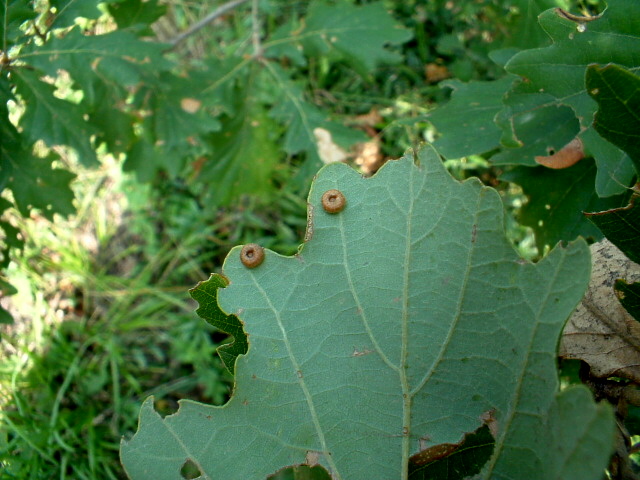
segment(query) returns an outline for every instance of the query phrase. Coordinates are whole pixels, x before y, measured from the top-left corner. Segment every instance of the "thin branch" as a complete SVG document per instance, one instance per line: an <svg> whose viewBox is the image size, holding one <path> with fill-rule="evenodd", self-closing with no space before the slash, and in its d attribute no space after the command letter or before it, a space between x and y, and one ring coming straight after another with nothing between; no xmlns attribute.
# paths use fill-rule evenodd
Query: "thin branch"
<svg viewBox="0 0 640 480"><path fill-rule="evenodd" d="M258 58L262 56L262 47L260 41L260 32L259 9L258 0L252 0L252 10L251 14L252 22L252 41L254 49L254 57Z"/></svg>
<svg viewBox="0 0 640 480"><path fill-rule="evenodd" d="M169 43L172 49L174 48L188 37L206 26L217 18L238 6L249 1L250 0L232 0L222 5L202 19L190 27L184 32L178 35L172 40Z"/></svg>

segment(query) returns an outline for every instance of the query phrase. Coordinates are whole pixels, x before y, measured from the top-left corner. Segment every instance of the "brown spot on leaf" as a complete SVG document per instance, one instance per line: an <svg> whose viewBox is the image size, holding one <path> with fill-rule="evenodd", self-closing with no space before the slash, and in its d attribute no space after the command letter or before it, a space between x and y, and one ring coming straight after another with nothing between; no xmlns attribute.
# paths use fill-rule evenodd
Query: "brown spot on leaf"
<svg viewBox="0 0 640 480"><path fill-rule="evenodd" d="M576 138L570 142L557 152L548 156L536 156L535 161L539 164L554 169L564 169L572 166L585 157L582 141L578 138Z"/></svg>
<svg viewBox="0 0 640 480"><path fill-rule="evenodd" d="M307 451L305 458L305 464L312 467L318 464L320 453L316 451Z"/></svg>
<svg viewBox="0 0 640 480"><path fill-rule="evenodd" d="M345 208L346 204L346 199L343 193L336 189L330 189L323 194L321 201L323 208L327 213L335 214L341 212Z"/></svg>
<svg viewBox="0 0 640 480"><path fill-rule="evenodd" d="M260 246L256 244L251 243L244 246L241 251L240 255L241 261L245 267L250 268L255 268L262 264L265 256L264 249Z"/></svg>
<svg viewBox="0 0 640 480"><path fill-rule="evenodd" d="M314 227L313 220L314 210L314 206L310 203L306 206L308 207L307 212L307 222L304 240L305 243L311 240L313 236Z"/></svg>
<svg viewBox="0 0 640 480"><path fill-rule="evenodd" d="M460 444L452 444L446 443L433 446L422 451L414 455L410 458L410 462L416 465L424 465L446 457L450 455L460 447Z"/></svg>
<svg viewBox="0 0 640 480"><path fill-rule="evenodd" d="M495 409L491 409L483 413L480 418L489 428L490 432L494 438L497 438L499 428L497 420L495 417Z"/></svg>
<svg viewBox="0 0 640 480"><path fill-rule="evenodd" d="M464 457L472 451L475 458L473 465L467 464L470 468L465 473L470 477L479 472L485 461L489 459L493 452L495 443L495 438L487 424L482 424L477 430L464 435L459 443L444 443L427 447L428 437L419 438L421 451L409 458L409 466L410 478L415 474L419 474L419 478L431 478L434 471L428 472L434 462L445 463L444 469L448 470L455 465L465 461ZM454 456L458 458L449 458ZM451 461L456 463L449 463Z"/></svg>
<svg viewBox="0 0 640 480"><path fill-rule="evenodd" d="M359 357L367 355L373 353L373 351L368 349L359 350L355 347L354 347L352 355L354 357Z"/></svg>

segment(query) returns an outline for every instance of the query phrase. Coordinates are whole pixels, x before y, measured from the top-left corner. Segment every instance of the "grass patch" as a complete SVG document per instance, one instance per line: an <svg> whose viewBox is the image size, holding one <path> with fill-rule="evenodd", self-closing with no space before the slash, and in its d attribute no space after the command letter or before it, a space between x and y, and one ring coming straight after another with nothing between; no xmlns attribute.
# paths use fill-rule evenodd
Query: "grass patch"
<svg viewBox="0 0 640 480"><path fill-rule="evenodd" d="M161 219L130 213L149 191L127 180L114 162L106 162L101 170L82 172L75 186L79 203L77 216L56 220L55 225L38 216L26 220L14 219L26 239L25 250L9 268L10 281L19 287L18 294L2 302L15 317L15 324L2 327L0 378L0 458L3 478L63 479L126 478L117 458L121 437L135 431L140 404L149 395L154 395L160 412L169 413L176 409L178 399L189 398L215 404L226 402L231 380L218 359L215 348L225 338L193 314L195 304L188 298L188 288L209 275L202 270L202 258L189 253L189 245L204 244L207 231L182 231L182 243L173 243L157 229L162 227Z"/></svg>

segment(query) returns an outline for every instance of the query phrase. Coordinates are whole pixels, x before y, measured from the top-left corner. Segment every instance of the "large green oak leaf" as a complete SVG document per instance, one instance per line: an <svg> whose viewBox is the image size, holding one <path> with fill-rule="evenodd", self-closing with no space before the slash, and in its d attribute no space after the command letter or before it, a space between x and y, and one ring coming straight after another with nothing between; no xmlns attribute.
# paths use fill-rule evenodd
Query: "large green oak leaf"
<svg viewBox="0 0 640 480"><path fill-rule="evenodd" d="M101 14L98 4L95 0L49 0L49 5L55 9L52 27L57 28L61 28L74 25L76 19L79 17L90 19L97 19Z"/></svg>
<svg viewBox="0 0 640 480"><path fill-rule="evenodd" d="M20 51L18 59L55 78L61 69L66 71L82 90L86 102L92 104L98 99L95 90L96 82L114 86L132 88L141 83L155 85L158 72L169 70L175 65L162 54L168 45L141 40L130 31L114 31L100 35L85 35L75 28L63 36L53 36L43 45L30 44Z"/></svg>
<svg viewBox="0 0 640 480"><path fill-rule="evenodd" d="M24 31L20 28L23 23L36 17L37 13L34 9L31 0L8 0L0 3L0 39L2 39L2 48L5 49L24 35Z"/></svg>
<svg viewBox="0 0 640 480"><path fill-rule="evenodd" d="M301 152L305 152L308 160L301 166L294 183L304 183L313 176L322 163L319 155L317 141L314 134L315 128L322 128L330 132L337 145L343 148L347 148L358 142L364 142L368 139L362 132L346 126L339 122L331 120L329 112L320 108L304 99L304 93L301 86L290 78L285 70L275 64L267 63L266 67L273 79L279 87L280 98L276 101L269 113L270 117L285 126L285 134L283 140L284 151L292 155ZM305 188L308 183L297 186Z"/></svg>
<svg viewBox="0 0 640 480"><path fill-rule="evenodd" d="M571 106L575 111L583 126L590 125L597 107L596 103L588 95L585 84L585 74L588 65L594 63L615 63L635 69L639 69L638 58L640 51L640 4L634 0L610 0L606 9L602 16L591 21L580 22L569 19L557 9L546 10L539 18L539 22L554 42L551 46L521 51L510 59L506 66L507 71L523 76L532 86L552 96L562 103Z"/></svg>
<svg viewBox="0 0 640 480"><path fill-rule="evenodd" d="M465 84L457 80L442 81L441 86L453 88L451 99L448 103L429 114L429 119L443 135L433 143L440 153L447 158L457 158L474 154L480 154L496 148L500 145L501 130L494 123L494 117L502 109L502 96L511 86L514 80L514 76L508 76L492 81L473 81Z"/></svg>
<svg viewBox="0 0 640 480"><path fill-rule="evenodd" d="M609 210L585 214L620 251L633 262L640 264L640 195L634 194L627 206ZM628 312L640 322L640 282L628 284L622 279L618 279L614 287L619 300Z"/></svg>
<svg viewBox="0 0 640 480"><path fill-rule="evenodd" d="M138 432L121 446L122 463L131 479L178 479L185 463L200 470L201 478L263 479L287 466L321 464L335 480L385 480L425 478L409 474L409 459L415 466L432 447L457 445L486 424L493 440L489 459L467 470L476 479L600 479L612 449L613 421L609 407L595 404L586 388L576 387L559 393L555 354L562 327L584 292L589 280L590 258L583 239L555 249L536 265L520 259L505 237L500 195L474 179L459 184L446 172L437 152L429 147L386 164L375 176L366 179L344 164L329 164L317 174L309 195L307 240L296 256L286 257L267 250L262 264L249 270L240 260L240 246L230 251L222 271L229 284L217 293L220 309L241 320L249 345L247 354L236 357L234 396L221 408L184 400L176 413L163 418L154 410L152 397L142 407ZM320 198L329 190L338 189L346 199L346 207L338 213L325 212Z"/></svg>
<svg viewBox="0 0 640 480"><path fill-rule="evenodd" d="M621 193L630 182L633 175L633 167L629 157L598 135L594 135L592 121L598 105L589 95L585 83L585 76L589 65L595 63L604 64L615 63L637 71L640 67L640 3L635 0L609 0L606 9L600 17L581 18L568 15L559 9L546 10L539 18L539 22L554 43L550 46L522 51L513 56L506 65L506 71L522 76L528 88L553 99L556 104L571 107L579 120L582 131L580 136L586 152L595 158L598 167L596 187L599 196L610 196ZM536 155L545 155L539 151Z"/></svg>
<svg viewBox="0 0 640 480"><path fill-rule="evenodd" d="M363 5L351 5L346 2L334 2L335 4L319 0L310 1L307 15L301 24L288 23L279 28L265 45L267 56L273 57L286 56L299 65L303 65L307 62L301 52L312 58L327 56L330 60L344 61L366 78L379 64L396 64L402 61L402 56L388 47L403 44L412 38L412 33L395 21L381 1Z"/></svg>
<svg viewBox="0 0 640 480"><path fill-rule="evenodd" d="M598 103L599 109L595 116L594 127L599 134L628 153L635 165L636 170L640 172L640 76L635 75L628 70L616 65L608 65L602 66L592 65L587 69L586 80L586 85L590 95Z"/></svg>
<svg viewBox="0 0 640 480"><path fill-rule="evenodd" d="M33 142L43 140L48 147L66 145L75 149L81 162L86 165L97 165L98 161L91 143L91 136L96 133L95 127L86 121L83 107L55 96L55 88L51 85L40 80L37 72L27 69L16 69L13 73L13 80L16 86L16 90L24 101L26 107L24 115L20 118L20 126L23 130L26 137Z"/></svg>
<svg viewBox="0 0 640 480"><path fill-rule="evenodd" d="M501 175L499 179L519 184L528 199L519 212L519 223L532 228L535 232L536 244L540 253L544 252L546 247L553 247L557 242L572 240L579 236L596 241L602 238L601 231L585 218L583 212L601 211L622 207L625 203L625 197L620 195L606 198L599 197L594 190L594 184L596 180L596 164L590 159L584 159L573 166L563 169L552 169L540 166L534 168L517 166Z"/></svg>
<svg viewBox="0 0 640 480"><path fill-rule="evenodd" d="M602 232L608 239L630 259L640 265L640 195L635 194L631 198L629 204L623 207L602 211L585 214Z"/></svg>

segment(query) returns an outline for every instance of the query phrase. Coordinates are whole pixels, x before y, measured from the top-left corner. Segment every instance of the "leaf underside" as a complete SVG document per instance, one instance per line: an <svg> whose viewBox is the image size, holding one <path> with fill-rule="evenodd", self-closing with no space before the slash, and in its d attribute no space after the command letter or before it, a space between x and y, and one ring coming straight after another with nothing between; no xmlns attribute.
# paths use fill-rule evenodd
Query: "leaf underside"
<svg viewBox="0 0 640 480"><path fill-rule="evenodd" d="M143 404L138 433L121 447L122 462L131 479L177 479L184 462L193 462L205 478L262 479L286 466L319 463L337 480L409 479L409 458L439 444L458 444L469 434L488 424L493 436L493 452L475 478L510 479L599 479L611 451L613 424L609 407L595 404L587 390L578 387L558 393L555 350L565 321L582 296L589 280L590 262L586 243L580 240L553 251L536 265L521 261L504 236L502 203L497 193L474 179L460 183L448 176L435 149L427 148L386 164L373 178L365 179L344 164L332 164L320 170L309 193L309 238L296 256L285 257L267 250L263 264L250 270L239 261L240 246L231 250L222 270L230 285L218 291L219 308L241 320L249 346L247 354L237 357L234 395L222 408L182 400L178 412L163 418L154 411L152 397ZM329 189L340 189L347 201L345 210L331 215L321 207L321 195Z"/></svg>

